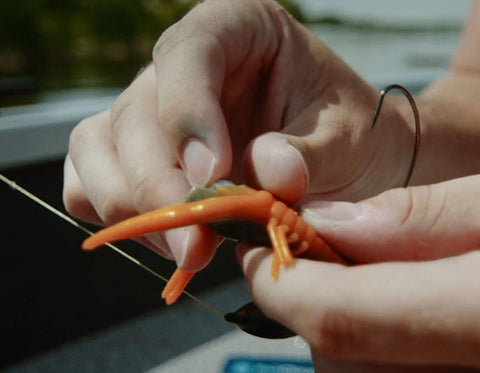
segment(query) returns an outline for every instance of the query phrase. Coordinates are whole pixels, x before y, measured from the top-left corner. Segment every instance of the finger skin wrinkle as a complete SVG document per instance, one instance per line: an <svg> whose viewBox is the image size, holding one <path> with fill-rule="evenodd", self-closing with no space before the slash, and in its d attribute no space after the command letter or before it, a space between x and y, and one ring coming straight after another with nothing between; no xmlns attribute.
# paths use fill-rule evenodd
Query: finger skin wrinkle
<svg viewBox="0 0 480 373"><path fill-rule="evenodd" d="M112 134L113 134L115 138L118 138L118 133L122 131L118 128L126 121L121 120L132 107L132 100L126 97L128 90L121 94L113 104L110 110L110 122L112 130Z"/></svg>
<svg viewBox="0 0 480 373"><path fill-rule="evenodd" d="M97 207L96 210L97 213L106 225L110 225L115 223L126 218L134 215L134 211L130 210L125 204L121 202L124 196L118 196L112 190L112 193L100 195L95 198Z"/></svg>
<svg viewBox="0 0 480 373"><path fill-rule="evenodd" d="M134 206L136 206L138 210L142 212L153 209L160 206L152 206L152 196L158 195L158 187L149 172L144 170L143 166L139 166L133 172L130 186L132 191L132 199Z"/></svg>
<svg viewBox="0 0 480 373"><path fill-rule="evenodd" d="M161 66L161 61L174 51L178 47L184 46L186 41L192 38L195 38L198 33L192 32L185 32L182 28L183 23L181 21L169 27L160 37L156 43L153 50L152 54L152 58L155 63Z"/></svg>
<svg viewBox="0 0 480 373"><path fill-rule="evenodd" d="M407 198L407 203L404 204L406 207L403 218L401 219L400 224L401 226L405 226L412 218L414 210L414 199L415 201L413 190L410 188L406 188L407 193L405 194Z"/></svg>
<svg viewBox="0 0 480 373"><path fill-rule="evenodd" d="M155 44L153 50L152 54L152 58L154 61L158 58L160 57L160 53L162 53L169 54L167 53L169 52L164 50L165 45L169 42L171 38L174 38L176 34L178 29L178 25L181 24L181 21L178 22L168 27L161 35ZM173 48L174 47L176 43L171 43L171 48Z"/></svg>
<svg viewBox="0 0 480 373"><path fill-rule="evenodd" d="M165 185L171 180L178 180L183 178L183 170L175 168L164 169L162 173L160 174L153 175L140 165L136 165L138 166L131 174L130 187L132 195L132 202L139 212L146 212L160 207L169 204L181 203L183 198L188 191L187 185L177 185L177 192L174 197L171 195L169 200L163 193L158 193L161 189L160 186Z"/></svg>
<svg viewBox="0 0 480 373"><path fill-rule="evenodd" d="M313 328L316 332L309 341L311 344L312 349L319 352L324 355L332 357L348 357L351 351L354 351L359 344L360 340L358 336L362 335L356 331L357 327L355 322L353 322L349 316L343 314L340 310L332 309L323 311L321 316L319 317L317 326Z"/></svg>
<svg viewBox="0 0 480 373"><path fill-rule="evenodd" d="M79 123L72 131L70 135L69 142L69 152L74 165L76 158L77 160L85 148L84 144L90 144L95 138L90 130L90 127L93 123L90 118L86 118Z"/></svg>
<svg viewBox="0 0 480 373"><path fill-rule="evenodd" d="M420 259L424 258L423 252L426 244L439 235L449 234L442 231L442 221L447 210L447 194L441 187L427 185L411 188L407 188L407 193L405 193L407 200L405 212L400 224L407 231L411 231L415 232L415 227L422 225L422 236L418 238L417 245L419 250L416 259ZM441 245L437 245L439 250Z"/></svg>
<svg viewBox="0 0 480 373"><path fill-rule="evenodd" d="M423 222L427 217L431 199L431 188L428 184L424 186L410 187L405 189L401 188L395 190L395 194L388 194L392 199L391 204L393 208L399 203L394 199L399 197L405 200L401 205L403 207L403 212L398 223L401 226L417 225L419 222Z"/></svg>
<svg viewBox="0 0 480 373"><path fill-rule="evenodd" d="M478 366L478 352L480 348L480 336L477 317L480 304L476 295L466 290L474 277L474 285L479 282L475 275L480 253L471 253L459 258L447 261L434 261L427 265L413 264L406 268L400 268L405 265L398 263L383 266L382 273L392 275L391 284L383 283L388 292L378 282L377 278L382 277L381 272L364 282L361 276L356 278L355 287L352 292L353 297L332 303L325 300L317 308L317 314L304 314L304 318L317 319L317 324L307 326L304 333L311 345L313 350L327 356L370 361L424 364L440 363L447 364L461 364L467 366ZM351 269L361 275L363 266ZM416 288L405 291L412 286ZM462 272L455 277L457 271Z"/></svg>
<svg viewBox="0 0 480 373"><path fill-rule="evenodd" d="M430 222L429 226L429 230L431 234L436 234L438 229L442 229L442 220L445 215L448 211L448 205L447 198L448 200L448 195L443 188L435 188L435 199L431 199L432 191L432 187L428 186L428 198L426 199L429 207L429 215L431 215L429 218Z"/></svg>

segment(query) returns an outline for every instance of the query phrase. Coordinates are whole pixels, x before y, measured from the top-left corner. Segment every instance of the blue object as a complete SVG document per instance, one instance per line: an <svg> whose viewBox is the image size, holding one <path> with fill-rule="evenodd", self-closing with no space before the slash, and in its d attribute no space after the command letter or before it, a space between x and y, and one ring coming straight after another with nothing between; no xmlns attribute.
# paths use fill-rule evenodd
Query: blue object
<svg viewBox="0 0 480 373"><path fill-rule="evenodd" d="M222 373L314 373L313 365L311 361L304 360L272 359L266 359L244 358L238 357L240 358L233 358L228 360Z"/></svg>

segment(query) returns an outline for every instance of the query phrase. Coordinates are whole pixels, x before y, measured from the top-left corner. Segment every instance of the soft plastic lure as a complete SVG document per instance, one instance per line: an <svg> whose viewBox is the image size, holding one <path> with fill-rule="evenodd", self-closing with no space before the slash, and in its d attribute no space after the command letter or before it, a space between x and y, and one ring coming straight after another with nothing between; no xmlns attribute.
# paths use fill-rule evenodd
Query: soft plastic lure
<svg viewBox="0 0 480 373"><path fill-rule="evenodd" d="M196 224L205 224L216 232L228 238L252 244L272 246L274 252L270 274L276 279L279 275L280 266L290 266L296 257L301 256L313 259L339 263L345 262L341 256L330 248L314 229L292 209L276 199L268 191L259 191L243 185L236 185L221 180L209 188L194 188L187 197L186 203L164 207L129 219L104 229L85 240L82 246L84 250L91 250L108 242L137 237L150 233ZM194 273L178 268L168 282L162 295L168 305L176 301L192 277Z"/></svg>
<svg viewBox="0 0 480 373"><path fill-rule="evenodd" d="M154 232L196 224L204 224L223 236L239 241L272 247L274 251L271 268L271 275L276 279L279 275L280 266L290 266L296 257L300 256L313 259L339 263L345 263L344 259L327 245L314 228L307 223L295 211L276 199L268 191L259 191L243 185L237 185L221 180L209 188L193 188L184 203L165 207L134 217L102 230L85 240L82 247L86 250L91 250L108 242L137 237ZM296 334L276 321L269 319L252 301L234 312L224 315L225 320L235 324L247 333L266 338L286 338ZM178 267L163 290L162 295L168 305L174 303L182 293L194 274Z"/></svg>

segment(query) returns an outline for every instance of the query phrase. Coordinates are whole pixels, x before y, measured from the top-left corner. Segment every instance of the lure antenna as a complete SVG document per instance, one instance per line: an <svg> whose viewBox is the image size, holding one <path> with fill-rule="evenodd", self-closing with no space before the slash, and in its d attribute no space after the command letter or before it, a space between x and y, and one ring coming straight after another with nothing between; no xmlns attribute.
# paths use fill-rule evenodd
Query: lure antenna
<svg viewBox="0 0 480 373"><path fill-rule="evenodd" d="M376 124L378 118L386 95L389 91L394 90L398 90L402 92L409 102L411 108L414 116L415 132L415 139L413 151L411 160L407 174L402 185L403 187L407 187L411 178L417 159L420 146L421 135L420 122L420 118L417 106L413 97L409 91L404 87L397 84L393 84L386 87L380 92L380 96L375 109L372 121L371 130L373 130Z"/></svg>

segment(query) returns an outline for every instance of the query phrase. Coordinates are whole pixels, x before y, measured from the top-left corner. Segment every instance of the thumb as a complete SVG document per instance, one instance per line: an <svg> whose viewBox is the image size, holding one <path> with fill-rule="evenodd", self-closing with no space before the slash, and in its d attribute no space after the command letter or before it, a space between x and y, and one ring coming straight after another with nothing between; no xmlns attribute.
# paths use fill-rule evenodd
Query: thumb
<svg viewBox="0 0 480 373"><path fill-rule="evenodd" d="M318 230L323 238L341 253L355 261L362 263L393 260L424 260L442 258L460 254L480 248L480 176L478 175L449 181L433 185L390 190L372 198L357 203L317 201L307 202L302 206L304 218Z"/></svg>
<svg viewBox="0 0 480 373"><path fill-rule="evenodd" d="M289 141L287 137L282 134L275 132L269 132L258 137L250 143L245 153L244 160L247 175L250 183L260 189L264 189L269 191L292 205L301 199L307 191L309 180L307 165L301 154Z"/></svg>

